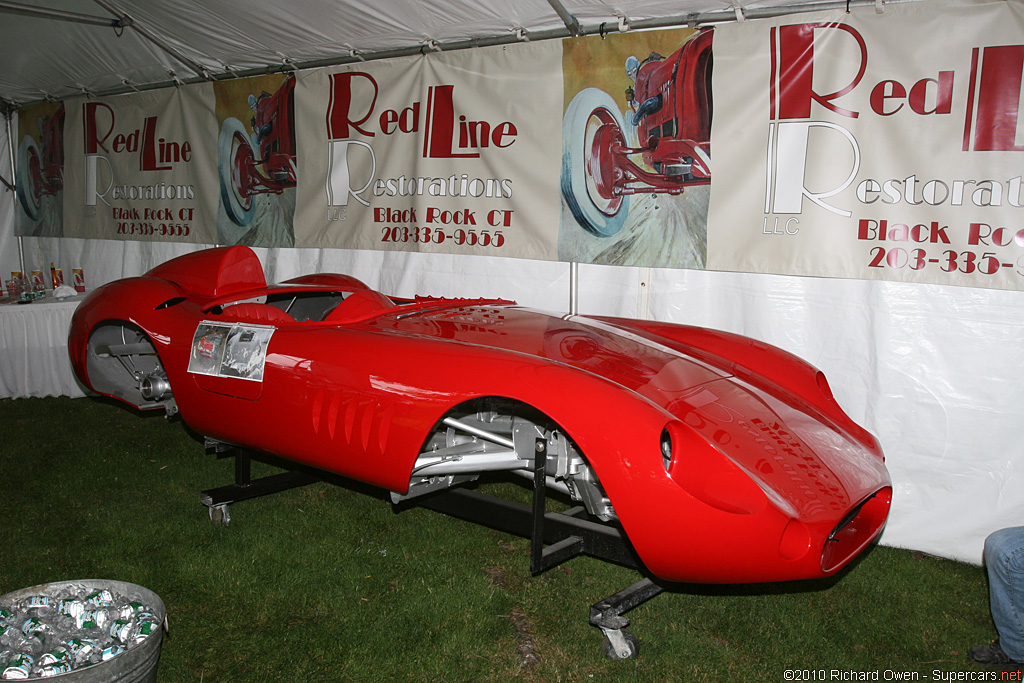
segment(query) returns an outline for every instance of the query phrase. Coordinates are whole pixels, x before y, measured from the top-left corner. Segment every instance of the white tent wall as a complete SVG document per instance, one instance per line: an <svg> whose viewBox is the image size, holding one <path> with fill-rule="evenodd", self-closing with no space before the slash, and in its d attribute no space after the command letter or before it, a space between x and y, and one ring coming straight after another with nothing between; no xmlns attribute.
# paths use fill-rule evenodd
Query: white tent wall
<svg viewBox="0 0 1024 683"><path fill-rule="evenodd" d="M826 374L838 402L856 420L880 439L894 483L893 509L882 543L979 563L985 535L998 528L1023 523L1024 453L1018 426L1024 422L1024 360L1021 343L1024 326L1024 293L1018 292L880 282L692 271L654 271L650 284L650 317L733 331L779 346L811 362Z"/></svg>

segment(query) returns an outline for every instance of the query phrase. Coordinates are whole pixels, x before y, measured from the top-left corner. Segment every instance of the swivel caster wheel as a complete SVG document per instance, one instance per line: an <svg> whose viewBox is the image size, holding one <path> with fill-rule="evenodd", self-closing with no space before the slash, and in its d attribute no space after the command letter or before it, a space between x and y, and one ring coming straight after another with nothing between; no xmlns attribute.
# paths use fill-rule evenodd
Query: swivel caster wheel
<svg viewBox="0 0 1024 683"><path fill-rule="evenodd" d="M230 516L229 509L227 504L209 506L209 513L212 524L216 526L225 526L229 524L230 520Z"/></svg>
<svg viewBox="0 0 1024 683"><path fill-rule="evenodd" d="M638 656L640 644L638 638L628 630L620 629L622 630L609 630L604 632L603 645L603 650L606 657L613 660L620 660L633 659Z"/></svg>

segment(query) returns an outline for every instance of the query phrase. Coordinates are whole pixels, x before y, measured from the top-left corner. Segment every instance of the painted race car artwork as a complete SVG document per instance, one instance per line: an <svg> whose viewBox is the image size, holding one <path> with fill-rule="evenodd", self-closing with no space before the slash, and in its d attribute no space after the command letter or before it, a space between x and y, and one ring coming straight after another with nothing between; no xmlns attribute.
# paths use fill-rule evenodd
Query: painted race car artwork
<svg viewBox="0 0 1024 683"><path fill-rule="evenodd" d="M47 102L23 108L19 116L20 126L24 134L17 150L17 182L14 188L22 211L20 215L23 219L19 234L50 237L62 235L62 195L64 187L64 129L66 112L64 103Z"/></svg>
<svg viewBox="0 0 1024 683"><path fill-rule="evenodd" d="M824 577L838 572L878 536L887 517L893 491L878 441L843 413L821 372L788 353L748 338L701 328L650 321L542 313L500 299L396 298L374 291L352 277L336 274L310 275L267 286L258 256L246 246L201 250L167 262L138 277L112 282L91 292L76 310L68 346L76 376L93 390L139 408L177 414L196 432L216 441L269 454L386 489L395 503L424 498L499 471L544 479L548 490L583 508L589 517L618 525L648 573L661 580L716 583L765 582ZM532 470L537 451L545 450L544 469Z"/></svg>
<svg viewBox="0 0 1024 683"><path fill-rule="evenodd" d="M229 117L223 121L218 141L218 166L220 183L221 201L227 215L236 226L248 226L255 214L254 197L260 194L279 194L297 184L296 155L296 140L294 125L294 103L295 75L289 75L275 93L249 94L248 103L253 114L248 127L237 118Z"/></svg>
<svg viewBox="0 0 1024 683"><path fill-rule="evenodd" d="M712 110L711 86L713 30L698 31L668 58L654 52L642 58L634 55L626 60L626 113L615 98L600 88L588 87L577 92L566 109L563 119L562 195L578 225L597 237L615 236L625 225L633 194L681 194L689 187L711 183L710 145Z"/></svg>

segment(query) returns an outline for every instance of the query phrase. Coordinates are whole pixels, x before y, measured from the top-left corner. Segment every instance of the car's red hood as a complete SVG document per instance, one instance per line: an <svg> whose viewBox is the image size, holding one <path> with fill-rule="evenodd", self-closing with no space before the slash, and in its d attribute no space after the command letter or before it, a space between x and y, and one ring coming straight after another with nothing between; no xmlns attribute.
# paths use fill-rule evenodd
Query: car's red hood
<svg viewBox="0 0 1024 683"><path fill-rule="evenodd" d="M608 323L579 316L561 316L515 307L449 306L439 310L427 310L410 314L399 314L379 319L375 324L405 333L428 336L527 354L576 367L607 379L635 392L666 408L689 389L731 375L726 371L689 356L683 351L670 348Z"/></svg>
<svg viewBox="0 0 1024 683"><path fill-rule="evenodd" d="M848 508L875 491L879 481L887 480L881 458L870 452L870 446L782 387L755 386L735 376L728 368L720 367L696 346L688 347L684 339L673 338L671 348L613 323L577 316L558 316L521 308L466 306L387 316L374 323L401 333L423 335L533 355L589 371L638 393L688 425L744 470L767 491L777 491L776 504L808 522L829 516L835 503Z"/></svg>

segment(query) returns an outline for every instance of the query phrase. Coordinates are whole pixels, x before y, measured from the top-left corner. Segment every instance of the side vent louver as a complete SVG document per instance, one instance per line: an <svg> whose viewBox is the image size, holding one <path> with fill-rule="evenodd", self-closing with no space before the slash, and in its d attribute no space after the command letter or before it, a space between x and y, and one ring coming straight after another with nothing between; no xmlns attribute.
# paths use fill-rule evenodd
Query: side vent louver
<svg viewBox="0 0 1024 683"><path fill-rule="evenodd" d="M311 406L311 422L314 432L332 441L336 441L371 454L383 455L386 451L389 432L394 413L393 404L362 396L355 393L320 389L313 398Z"/></svg>

